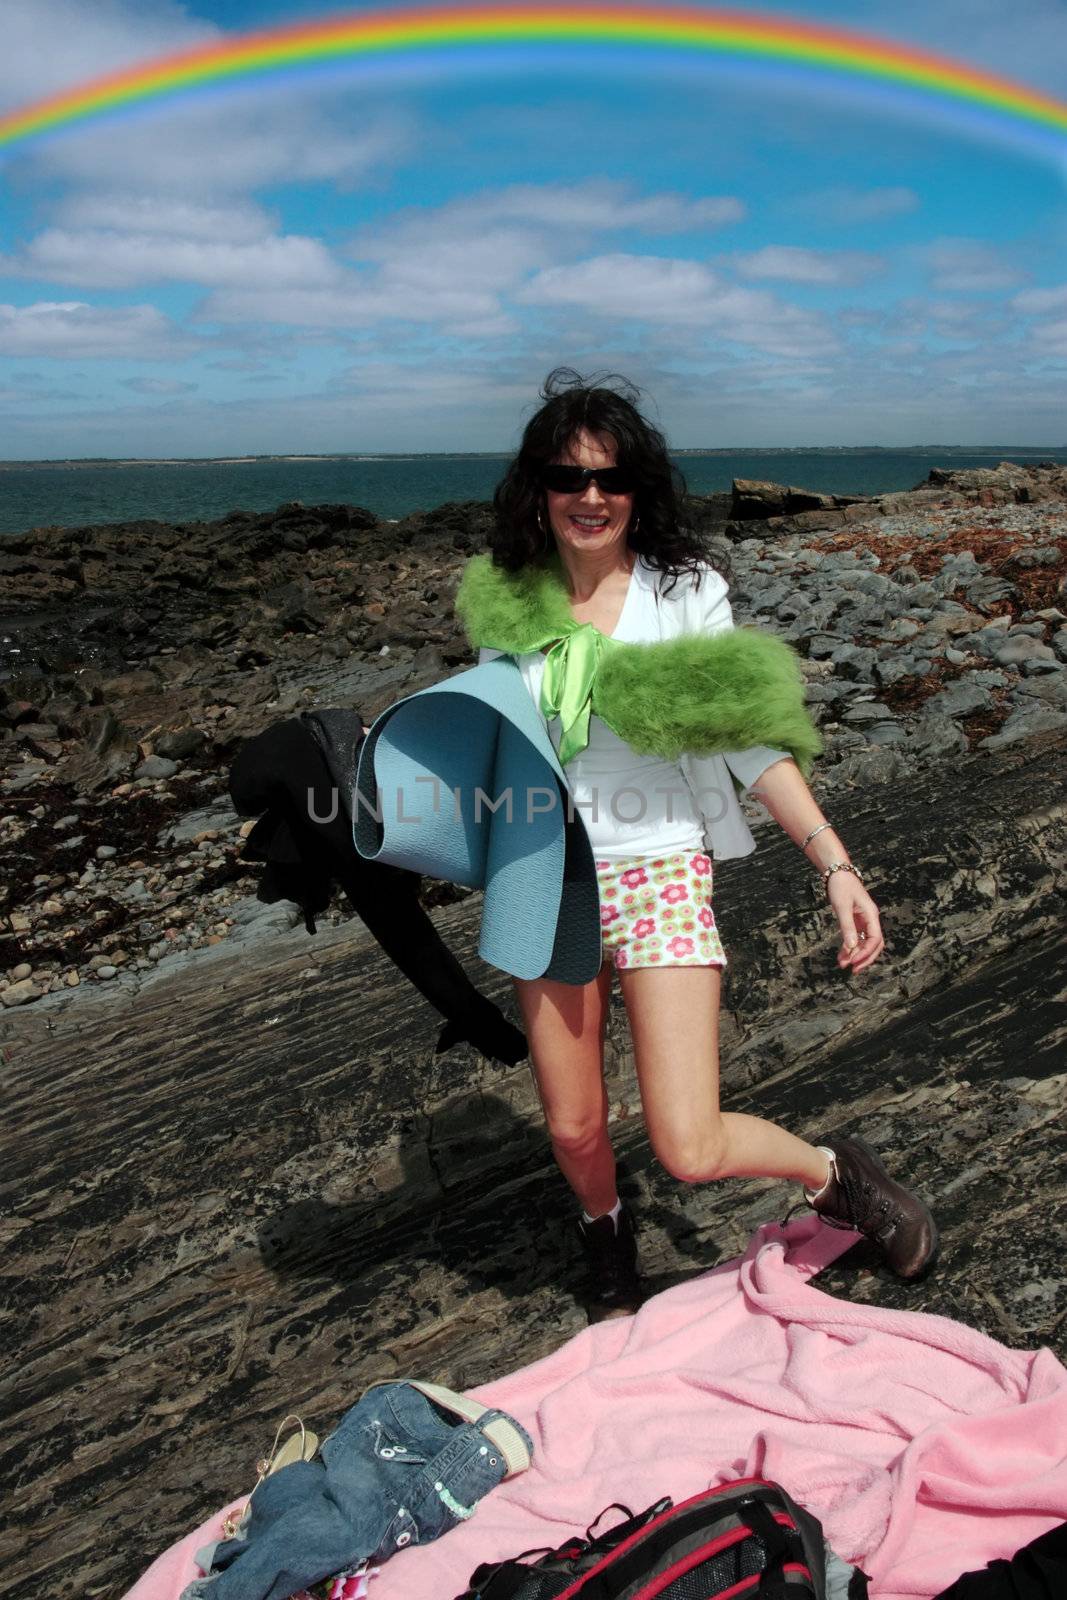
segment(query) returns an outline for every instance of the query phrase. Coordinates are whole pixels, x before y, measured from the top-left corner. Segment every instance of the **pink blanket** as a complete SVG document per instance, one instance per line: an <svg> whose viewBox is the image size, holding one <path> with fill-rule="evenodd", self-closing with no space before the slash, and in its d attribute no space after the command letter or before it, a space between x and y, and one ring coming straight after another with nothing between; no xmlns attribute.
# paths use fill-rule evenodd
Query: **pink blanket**
<svg viewBox="0 0 1067 1600"><path fill-rule="evenodd" d="M778 1481L821 1520L833 1549L871 1574L874 1600L929 1599L963 1570L1006 1556L1067 1517L1067 1371L1047 1348L1020 1353L947 1318L850 1304L817 1291L806 1280L855 1240L808 1216L783 1228L771 1223L757 1231L745 1256L654 1297L634 1317L589 1327L547 1358L471 1392L517 1416L535 1439L534 1466L487 1495L472 1518L426 1548L411 1547L389 1561L370 1585L370 1600L448 1600L462 1592L476 1564L563 1540L616 1500L639 1511L665 1493L679 1500L732 1477L760 1476ZM219 1513L163 1555L132 1589L127 1600L173 1600L196 1573L192 1554L219 1534Z"/></svg>

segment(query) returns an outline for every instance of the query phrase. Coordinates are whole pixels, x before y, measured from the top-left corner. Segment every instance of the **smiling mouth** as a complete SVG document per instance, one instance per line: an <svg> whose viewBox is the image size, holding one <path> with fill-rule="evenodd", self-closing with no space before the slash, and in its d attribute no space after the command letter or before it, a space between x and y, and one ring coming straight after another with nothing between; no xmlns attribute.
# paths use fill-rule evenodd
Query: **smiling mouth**
<svg viewBox="0 0 1067 1600"><path fill-rule="evenodd" d="M579 527L592 531L607 526L609 518L584 518L580 516L572 516L570 520Z"/></svg>

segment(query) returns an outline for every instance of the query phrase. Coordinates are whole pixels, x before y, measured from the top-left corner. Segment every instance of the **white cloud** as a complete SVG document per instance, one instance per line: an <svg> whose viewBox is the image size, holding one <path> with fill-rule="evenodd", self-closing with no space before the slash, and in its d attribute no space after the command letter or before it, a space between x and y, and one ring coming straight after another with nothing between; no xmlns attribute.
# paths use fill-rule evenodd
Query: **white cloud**
<svg viewBox="0 0 1067 1600"><path fill-rule="evenodd" d="M825 285L854 285L867 280L885 270L884 259L874 254L857 251L824 251L789 245L770 245L748 254L741 254L731 258L741 276L762 280L778 280L804 284Z"/></svg>
<svg viewBox="0 0 1067 1600"><path fill-rule="evenodd" d="M357 233L349 251L360 264L341 280L317 286L313 277L282 296L251 276L248 286L234 287L212 295L200 310L204 320L229 324L281 322L288 325L350 332L369 329L381 321L439 325L450 334L477 339L513 336L517 326L506 305L535 271L549 267L599 233L628 229L672 232L715 225L743 214L739 202L724 196L691 200L668 192L640 196L629 184L592 182L578 185L517 185L460 198L438 208L407 209Z"/></svg>
<svg viewBox="0 0 1067 1600"><path fill-rule="evenodd" d="M1027 314L1040 314L1051 311L1067 310L1067 284L1055 287L1023 291L1015 296L1011 303L1013 308Z"/></svg>
<svg viewBox="0 0 1067 1600"><path fill-rule="evenodd" d="M27 168L32 181L64 180L79 185L152 194L179 193L198 198L236 193L274 183L333 181L341 186L380 176L403 151L414 148L414 127L407 113L362 114L358 126L351 127L351 96L312 80L287 83L272 81L267 95L261 85L227 85L224 99L150 101L114 118L87 121L44 142L15 147L7 155L14 168ZM225 37L222 30L171 0L3 0L3 50L0 54L0 105L7 110L59 89L81 84L134 63L140 64Z"/></svg>
<svg viewBox="0 0 1067 1600"><path fill-rule="evenodd" d="M319 241L301 236L270 236L255 241L236 243L199 237L188 239L157 232L138 234L99 230L76 231L50 227L34 237L18 258L5 264L34 279L74 284L84 288L119 288L171 281L213 286L268 286L276 288L328 285L341 279L342 270Z"/></svg>
<svg viewBox="0 0 1067 1600"><path fill-rule="evenodd" d="M1040 329L1034 331L1042 351L1049 355L1067 358L1067 317L1043 325Z"/></svg>
<svg viewBox="0 0 1067 1600"><path fill-rule="evenodd" d="M70 194L52 208L52 221L59 227L77 231L104 231L122 234L152 235L213 241L223 236L228 244L240 244L261 239L274 231L275 221L265 208L251 201L228 198L224 204L201 203L193 198L150 193L96 191Z"/></svg>
<svg viewBox="0 0 1067 1600"><path fill-rule="evenodd" d="M0 304L0 355L78 359L152 360L181 358L196 349L195 341L183 334L153 305L140 305L117 308L94 307L80 301L40 302L24 307Z"/></svg>
<svg viewBox="0 0 1067 1600"><path fill-rule="evenodd" d="M247 92L229 95L225 101L152 106L129 121L88 125L33 150L28 156L34 179L65 181L108 189L208 198L247 192L273 184L332 182L342 187L370 179L377 183L401 155L413 148L415 135L409 117L398 114L381 115L352 132L345 127L342 102L334 118L318 103L307 104L308 87L274 88L268 104Z"/></svg>
<svg viewBox="0 0 1067 1600"><path fill-rule="evenodd" d="M3 51L0 55L0 105L7 109L150 57L217 40L222 31L204 19L191 17L186 7L168 0L137 0L137 5L115 0L3 0Z"/></svg>
<svg viewBox="0 0 1067 1600"><path fill-rule="evenodd" d="M430 214L433 227L447 231L504 221L550 230L569 229L599 232L627 229L654 234L688 232L742 221L747 211L740 200L732 196L689 197L666 191L643 196L636 193L631 185L616 181L593 180L578 184L515 185L458 199ZM400 217L399 228L419 225L420 216Z"/></svg>
<svg viewBox="0 0 1067 1600"><path fill-rule="evenodd" d="M578 309L588 315L611 319L622 318L681 328L714 328L720 338L782 356L820 355L836 347L834 336L821 316L783 303L768 292L728 285L707 267L696 261L618 253L591 258L576 264L549 268L536 275L515 298L523 304Z"/></svg>
<svg viewBox="0 0 1067 1600"><path fill-rule="evenodd" d="M967 293L1000 290L1013 287L1023 280L1024 274L1009 262L997 248L979 240L952 238L943 238L918 248L916 254L931 274L931 284L934 289Z"/></svg>
<svg viewBox="0 0 1067 1600"><path fill-rule="evenodd" d="M613 181L590 181L579 184L514 185L461 197L437 208L409 208L359 231L351 241L351 254L362 261L392 261L414 254L428 255L442 248L463 252L473 265L507 238L510 256L527 240L528 262L574 250L599 233L627 230L655 234L689 232L727 225L745 217L743 202L730 196L689 198L667 191L640 196L632 185Z"/></svg>

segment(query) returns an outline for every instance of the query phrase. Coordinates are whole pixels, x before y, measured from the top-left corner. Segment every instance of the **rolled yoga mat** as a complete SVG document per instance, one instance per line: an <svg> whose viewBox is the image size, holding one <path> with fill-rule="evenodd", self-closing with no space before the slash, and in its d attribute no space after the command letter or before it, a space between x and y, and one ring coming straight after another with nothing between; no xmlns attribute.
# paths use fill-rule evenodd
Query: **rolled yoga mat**
<svg viewBox="0 0 1067 1600"><path fill-rule="evenodd" d="M489 963L519 978L547 977L578 985L595 979L601 963L599 899L592 848L579 813L568 814L569 788L548 734L513 659L503 655L396 702L376 719L360 750L352 802L354 843L362 856L484 891L479 954Z"/></svg>

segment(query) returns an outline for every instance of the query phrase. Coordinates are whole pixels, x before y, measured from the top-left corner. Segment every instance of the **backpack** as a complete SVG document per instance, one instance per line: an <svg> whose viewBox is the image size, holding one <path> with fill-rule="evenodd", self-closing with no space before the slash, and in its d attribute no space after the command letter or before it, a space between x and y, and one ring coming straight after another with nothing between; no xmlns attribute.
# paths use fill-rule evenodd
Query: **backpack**
<svg viewBox="0 0 1067 1600"><path fill-rule="evenodd" d="M650 1600L789 1600L830 1600L826 1577L828 1561L837 1568L832 1594L860 1600L868 1594L865 1575L839 1561L827 1548L819 1520L799 1507L779 1485L758 1478L728 1482L676 1505L667 1497L635 1516L627 1511L627 1520L603 1534L594 1536L595 1521L583 1539L576 1536L554 1550L525 1552L514 1559L478 1566L460 1600Z"/></svg>

